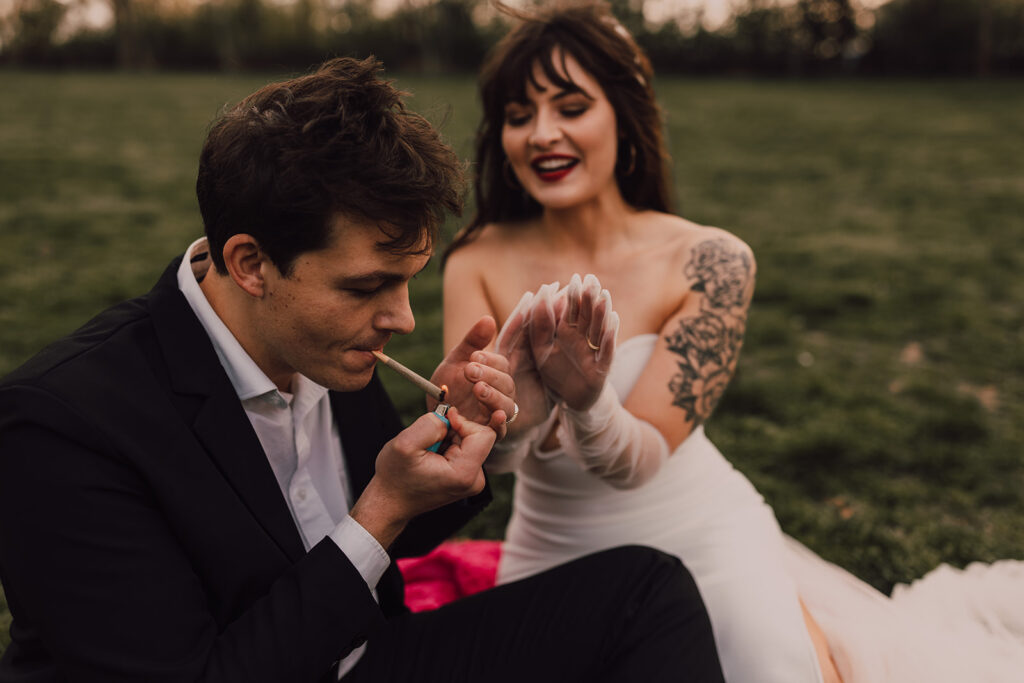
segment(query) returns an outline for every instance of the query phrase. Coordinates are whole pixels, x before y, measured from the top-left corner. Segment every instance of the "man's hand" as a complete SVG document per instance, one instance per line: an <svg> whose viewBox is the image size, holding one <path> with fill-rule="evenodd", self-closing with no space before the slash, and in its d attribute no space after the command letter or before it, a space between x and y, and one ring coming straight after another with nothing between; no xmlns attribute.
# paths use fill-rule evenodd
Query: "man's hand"
<svg viewBox="0 0 1024 683"><path fill-rule="evenodd" d="M454 435L451 444L442 455L426 449L447 435L445 424L433 414L424 415L386 444L377 457L375 474L350 512L351 516L386 548L390 545L410 520L417 515L476 494L484 488L485 482L482 465L495 441L494 430L465 419L454 406L447 414Z"/></svg>
<svg viewBox="0 0 1024 683"><path fill-rule="evenodd" d="M535 295L531 292L526 292L508 318L499 335L496 345L497 352L508 360L510 373L514 382L519 411L516 422L509 426L509 439L525 433L548 418L554 405L544 386L542 379L537 369L531 349L529 337L529 318Z"/></svg>
<svg viewBox="0 0 1024 683"><path fill-rule="evenodd" d="M445 401L456 407L463 416L472 421L489 427L502 439L507 432L506 420L513 415L516 389L509 371L509 361L498 353L484 351L496 334L496 323L492 317L484 315L467 333L463 339L446 357L431 376L431 381L438 385L447 384L448 391ZM428 410L437 406L434 400L428 398Z"/></svg>

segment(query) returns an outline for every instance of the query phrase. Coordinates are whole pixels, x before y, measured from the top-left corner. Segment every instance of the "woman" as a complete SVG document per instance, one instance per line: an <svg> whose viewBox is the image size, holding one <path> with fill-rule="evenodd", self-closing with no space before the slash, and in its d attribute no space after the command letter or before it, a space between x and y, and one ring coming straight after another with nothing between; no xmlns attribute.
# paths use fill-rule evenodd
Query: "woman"
<svg viewBox="0 0 1024 683"><path fill-rule="evenodd" d="M670 215L661 122L652 92L650 64L627 33L601 5L584 5L526 18L493 52L480 75L484 115L477 138L477 216L448 249L445 272L445 345L450 348L480 314L492 314L503 328L496 346L512 360L520 410L510 437L488 460L490 471L517 471L513 516L504 543L499 581L511 581L595 550L625 543L643 543L678 555L694 575L707 605L727 681L889 683L912 681L1018 681L1024 658L1024 562L972 567L962 574L944 567L889 599L782 534L768 505L705 437L703 428L735 367L754 285L755 263L750 249L733 234Z"/></svg>
<svg viewBox="0 0 1024 683"><path fill-rule="evenodd" d="M708 607L728 682L789 683L821 680L818 659L792 582L783 565L782 537L772 513L746 479L729 465L704 435L702 427L735 367L754 284L754 258L745 243L722 229L701 226L669 213L668 183L659 112L653 96L649 62L623 28L602 6L587 4L524 21L495 51L481 74L484 119L478 135L478 216L451 246L445 268L445 345L452 346L459 331L487 312L506 325L501 349L552 370L576 354L552 341L566 342L567 329L550 335L565 313L579 311L591 334L574 336L577 349L605 348L589 355L607 367L614 335L601 339L600 327L615 328L608 295L602 295L597 280L615 297L622 342L609 380L550 411L538 386L546 378L529 369L517 376L521 425L536 426L517 471L516 504L504 547L500 581L516 580L595 549L628 543L644 543L678 555L694 575ZM593 441L597 436L625 442L624 453L580 467L580 442L588 442L595 453L608 453ZM562 295L550 284L520 305L522 315L512 315L522 294L575 273L591 273L597 278L573 279ZM620 424L620 433L595 435L585 423ZM535 338L548 320L546 342ZM546 394L562 399L572 391L552 392Z"/></svg>

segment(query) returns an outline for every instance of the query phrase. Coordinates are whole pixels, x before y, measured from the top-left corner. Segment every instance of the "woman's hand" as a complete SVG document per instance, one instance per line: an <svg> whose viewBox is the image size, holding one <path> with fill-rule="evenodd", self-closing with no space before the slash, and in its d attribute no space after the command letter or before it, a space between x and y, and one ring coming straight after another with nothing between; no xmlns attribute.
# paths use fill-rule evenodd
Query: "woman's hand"
<svg viewBox="0 0 1024 683"><path fill-rule="evenodd" d="M581 281L579 274L574 274L568 285L559 291L557 282L542 286L534 297L529 318L529 344L538 373L546 389L555 399L563 401L567 407L577 411L585 410L594 404L601 392L612 362L619 321L617 313L612 310L611 297L607 290L602 290L596 277L590 273Z"/></svg>

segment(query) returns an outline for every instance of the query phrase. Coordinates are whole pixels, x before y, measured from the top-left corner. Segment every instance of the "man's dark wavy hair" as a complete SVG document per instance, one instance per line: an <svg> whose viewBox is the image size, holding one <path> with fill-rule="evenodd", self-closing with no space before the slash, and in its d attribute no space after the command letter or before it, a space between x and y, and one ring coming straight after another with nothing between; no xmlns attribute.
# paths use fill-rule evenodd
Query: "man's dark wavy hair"
<svg viewBox="0 0 1024 683"><path fill-rule="evenodd" d="M519 24L493 48L480 71L479 86L483 115L477 131L474 171L476 214L446 250L445 256L469 241L488 223L524 220L541 214L541 206L509 179L501 139L507 103L526 101L526 86L533 78L534 65L539 65L548 79L557 86L571 91L579 87L566 79L564 64L558 63L557 55L571 55L601 86L615 113L618 129L608 133L617 135L618 145L615 176L625 201L635 208L671 211L667 152L663 141L662 118L652 87L653 71L649 60L626 29L615 19L606 3L586 0L573 2L557 2L542 10L522 11L500 6L519 20Z"/></svg>
<svg viewBox="0 0 1024 683"><path fill-rule="evenodd" d="M214 266L224 273L223 247L232 234L251 234L282 274L288 276L296 258L303 253L326 247L334 220L340 215L376 223L387 234L380 246L395 253L425 253L431 250L446 212L461 212L463 183L462 163L425 118L405 108L402 92L380 78L381 63L373 57L362 60L340 58L327 61L313 73L265 86L222 114L211 126L200 157L196 191Z"/></svg>

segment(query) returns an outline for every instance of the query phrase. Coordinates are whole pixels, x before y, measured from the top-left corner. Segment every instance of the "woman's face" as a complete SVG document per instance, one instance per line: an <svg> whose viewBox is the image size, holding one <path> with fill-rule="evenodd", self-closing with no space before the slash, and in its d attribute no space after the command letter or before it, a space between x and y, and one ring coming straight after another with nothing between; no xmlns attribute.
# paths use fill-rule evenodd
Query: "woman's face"
<svg viewBox="0 0 1024 683"><path fill-rule="evenodd" d="M576 85L578 89L565 90L548 80L539 62L533 66L533 81L526 84L526 102L508 102L501 136L503 149L517 178L528 193L546 209L566 209L594 200L606 192L619 192L614 173L618 143L615 113L600 84L570 55L556 52L552 61L557 66L564 64L563 78Z"/></svg>

